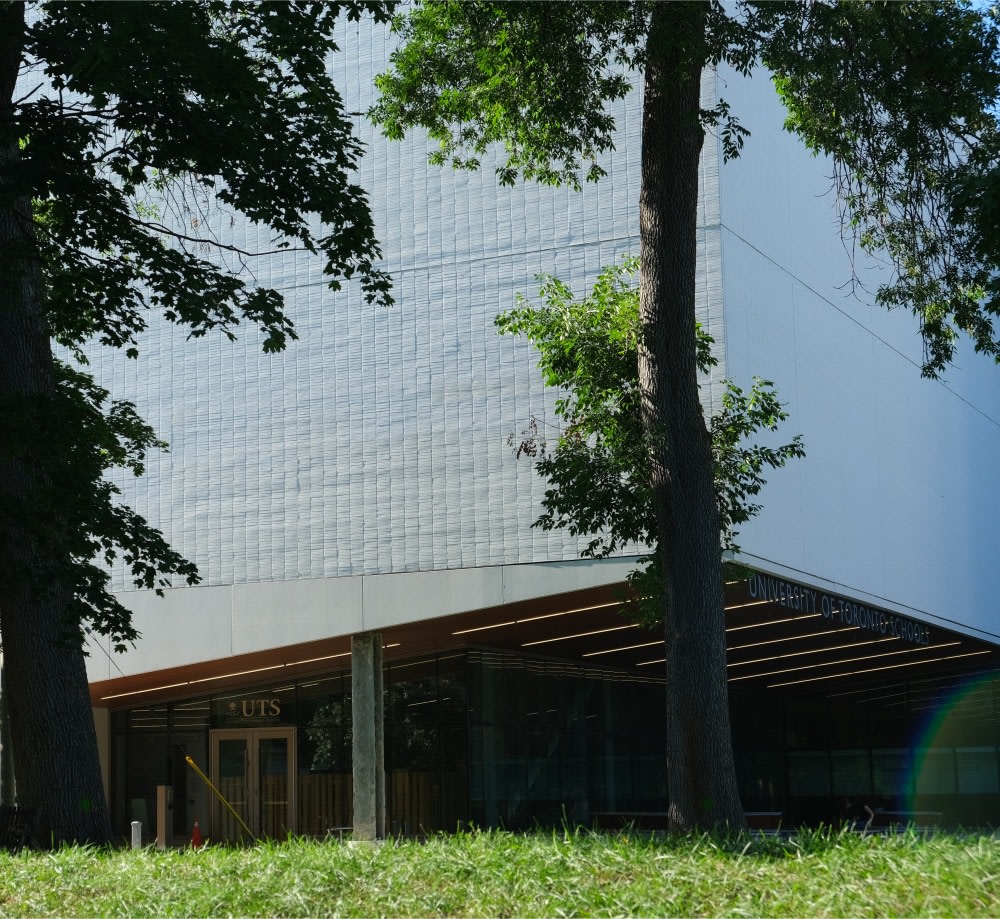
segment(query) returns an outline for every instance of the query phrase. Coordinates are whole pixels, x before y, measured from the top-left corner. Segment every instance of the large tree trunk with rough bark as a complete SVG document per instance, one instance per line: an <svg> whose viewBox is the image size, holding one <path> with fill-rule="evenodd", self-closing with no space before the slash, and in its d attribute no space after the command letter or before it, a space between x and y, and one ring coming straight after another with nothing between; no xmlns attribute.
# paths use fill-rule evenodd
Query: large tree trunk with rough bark
<svg viewBox="0 0 1000 919"><path fill-rule="evenodd" d="M14 3L0 7L0 415L0 570L5 574L0 589L0 629L4 658L4 673L18 804L33 812L33 843L41 846L71 841L104 844L112 838L102 781L94 722L78 623L71 620L72 595L63 575L71 561L58 540L59 522L51 500L52 466L63 459L46 454L42 435L54 393L53 360L44 307L44 288L29 196L19 191L16 175L21 156L11 111L22 48L24 4Z"/></svg>
<svg viewBox="0 0 1000 919"><path fill-rule="evenodd" d="M672 3L653 5L645 79L640 213L641 231L641 311L643 331L640 361L644 424L651 443L651 474L665 587L664 602L667 687L667 745L670 828L677 832L721 826L743 827L745 823L735 779L726 684L724 600L720 553L720 527L714 488L711 443L700 402L695 347L695 294L699 163L704 133L699 117L701 72L707 57L705 34L707 8L701 3Z"/></svg>

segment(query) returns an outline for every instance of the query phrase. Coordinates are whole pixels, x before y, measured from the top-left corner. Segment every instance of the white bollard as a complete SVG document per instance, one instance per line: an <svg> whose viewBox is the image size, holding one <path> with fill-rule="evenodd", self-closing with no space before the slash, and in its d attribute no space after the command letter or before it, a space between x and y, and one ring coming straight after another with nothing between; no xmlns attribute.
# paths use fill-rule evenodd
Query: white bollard
<svg viewBox="0 0 1000 919"><path fill-rule="evenodd" d="M131 821L131 841L132 849L137 849L141 848L142 844L141 840L142 836L142 825L140 821Z"/></svg>

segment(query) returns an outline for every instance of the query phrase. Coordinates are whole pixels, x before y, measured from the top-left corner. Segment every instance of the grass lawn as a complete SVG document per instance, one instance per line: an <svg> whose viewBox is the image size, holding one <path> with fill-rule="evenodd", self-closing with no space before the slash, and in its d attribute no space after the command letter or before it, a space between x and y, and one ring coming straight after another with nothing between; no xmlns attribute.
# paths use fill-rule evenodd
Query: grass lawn
<svg viewBox="0 0 1000 919"><path fill-rule="evenodd" d="M1000 836L905 835L863 837L852 833L807 833L790 839L654 838L631 834L490 832L436 837L425 842L391 841L377 847L296 840L244 849L211 847L187 851L62 849L51 853L0 854L0 916L672 916L1000 916Z"/></svg>

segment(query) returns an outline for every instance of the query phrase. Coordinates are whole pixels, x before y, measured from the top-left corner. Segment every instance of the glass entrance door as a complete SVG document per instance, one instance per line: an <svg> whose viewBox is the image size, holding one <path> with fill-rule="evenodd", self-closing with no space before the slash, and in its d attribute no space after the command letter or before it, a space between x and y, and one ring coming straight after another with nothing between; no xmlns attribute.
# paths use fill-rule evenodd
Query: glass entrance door
<svg viewBox="0 0 1000 919"><path fill-rule="evenodd" d="M231 807L232 811L213 796L211 835L213 840L223 842L250 841L240 821L258 838L282 839L295 832L296 799L295 776L295 728L263 728L259 729L220 729L211 731L212 781Z"/></svg>

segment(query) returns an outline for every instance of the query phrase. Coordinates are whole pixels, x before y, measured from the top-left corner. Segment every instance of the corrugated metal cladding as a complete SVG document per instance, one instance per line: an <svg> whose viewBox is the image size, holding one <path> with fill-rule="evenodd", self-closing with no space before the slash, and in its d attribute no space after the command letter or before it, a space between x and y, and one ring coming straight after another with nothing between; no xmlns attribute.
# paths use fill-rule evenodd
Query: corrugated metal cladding
<svg viewBox="0 0 1000 919"><path fill-rule="evenodd" d="M144 479L121 478L126 501L160 527L179 550L197 562L207 585L505 564L576 558L578 541L532 529L544 488L527 461L515 459L505 440L535 416L551 424L551 394L544 393L533 355L523 342L499 338L492 325L496 314L512 305L516 293L533 294L538 273L556 274L582 293L604 265L637 250L639 139L638 97L617 111L621 134L616 150L605 159L609 177L578 192L527 185L498 189L490 164L476 174L429 167L423 138L394 145L381 139L361 117L358 130L368 147L358 180L370 192L386 267L394 277L396 306L388 310L366 306L355 284L335 295L326 288L318 259L286 252L252 261L256 281L282 290L301 338L277 357L261 354L259 337L248 328L234 344L217 335L190 341L177 329L155 319L142 339L140 359L128 362L120 352L94 352L92 369L116 396L134 399L144 416L170 444L170 453L151 457ZM386 66L388 38L380 26L349 24L332 68L350 111L365 111L372 100L371 76ZM705 252L698 278L704 320L722 341L717 145L706 144ZM210 226L220 237L259 251L270 249L267 233L198 195L188 195L171 216L188 227Z"/></svg>

